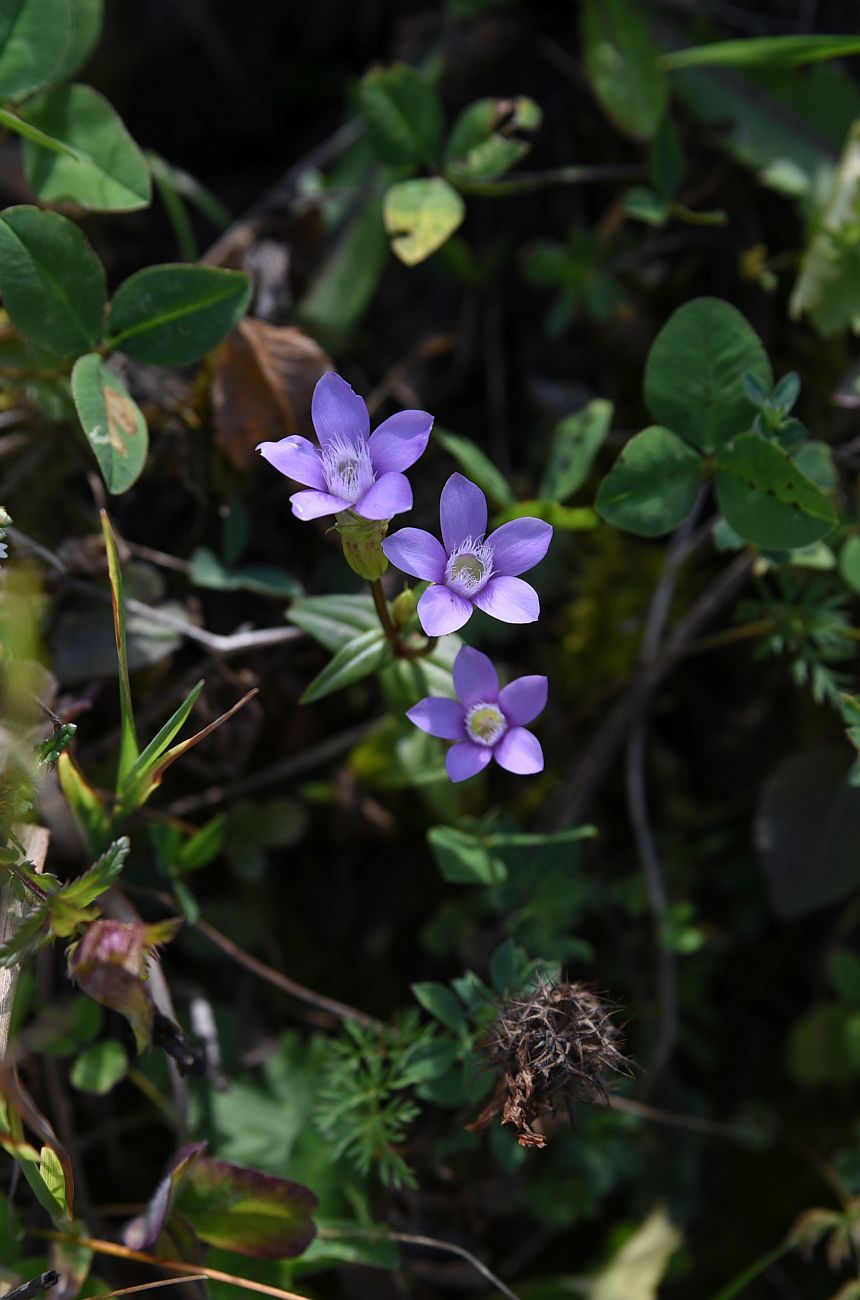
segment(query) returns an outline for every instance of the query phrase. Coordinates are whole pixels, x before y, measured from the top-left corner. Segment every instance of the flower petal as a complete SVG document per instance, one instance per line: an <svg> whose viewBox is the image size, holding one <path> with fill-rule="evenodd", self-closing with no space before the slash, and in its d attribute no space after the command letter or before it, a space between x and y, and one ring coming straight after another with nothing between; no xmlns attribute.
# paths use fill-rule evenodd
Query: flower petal
<svg viewBox="0 0 860 1300"><path fill-rule="evenodd" d="M261 443L256 448L264 458L280 472L295 481L308 487L325 490L326 485L318 449L307 439L297 435L292 435L275 442L269 441Z"/></svg>
<svg viewBox="0 0 860 1300"><path fill-rule="evenodd" d="M350 503L343 499L322 491L314 490L307 490L293 494L290 498L293 514L302 521L306 521L345 510L350 509Z"/></svg>
<svg viewBox="0 0 860 1300"><path fill-rule="evenodd" d="M412 508L413 500L412 489L406 477L400 473L393 472L383 474L368 490L352 508L356 513L364 518L374 520L388 520L396 514L407 511Z"/></svg>
<svg viewBox="0 0 860 1300"><path fill-rule="evenodd" d="M553 533L552 526L541 520L530 517L523 517L510 521L494 531L486 541L493 547L494 572L501 575L518 575L532 568L543 559L548 549Z"/></svg>
<svg viewBox="0 0 860 1300"><path fill-rule="evenodd" d="M459 651L454 663L452 672L455 689L462 705L468 708L479 701L489 703L496 701L499 695L499 683L496 669L488 656L470 646L464 645Z"/></svg>
<svg viewBox="0 0 860 1300"><path fill-rule="evenodd" d="M328 372L317 382L312 399L312 420L321 445L325 446L331 439L340 438L354 442L366 438L369 432L369 416L364 399L357 395L349 384L334 372Z"/></svg>
<svg viewBox="0 0 860 1300"><path fill-rule="evenodd" d="M446 635L459 629L467 622L472 613L472 605L462 597L442 585L433 585L424 592L419 600L417 609L419 620L424 631L429 636L437 636Z"/></svg>
<svg viewBox="0 0 860 1300"><path fill-rule="evenodd" d="M464 714L463 707L458 701L439 697L427 697L406 712L406 716L421 730L435 737L450 740L464 740Z"/></svg>
<svg viewBox="0 0 860 1300"><path fill-rule="evenodd" d="M521 727L515 727L506 733L492 751L497 763L507 771L521 775L533 774L542 771L544 767L544 758L540 743L532 733Z"/></svg>
<svg viewBox="0 0 860 1300"><path fill-rule="evenodd" d="M502 575L492 577L484 588L473 597L474 604L486 613L502 621L514 624L522 624L536 621L540 613L539 599L534 589L522 579L511 576Z"/></svg>
<svg viewBox="0 0 860 1300"><path fill-rule="evenodd" d="M533 721L544 709L547 701L548 685L547 677L538 675L522 676L503 688L498 697L498 701L508 722L512 726L520 727Z"/></svg>
<svg viewBox="0 0 860 1300"><path fill-rule="evenodd" d="M431 534L424 530L408 527L402 529L382 541L382 549L388 560L404 572L420 579L440 583L444 575L446 556L441 543Z"/></svg>
<svg viewBox="0 0 860 1300"><path fill-rule="evenodd" d="M443 542L449 555L467 536L476 539L484 536L487 525L487 507L486 498L480 488L460 474L454 472L443 487L440 502L440 517Z"/></svg>
<svg viewBox="0 0 860 1300"><path fill-rule="evenodd" d="M487 766L493 754L493 750L489 747L476 745L469 742L464 742L453 746L448 751L445 757L445 763L449 778L454 783L460 782L475 775Z"/></svg>
<svg viewBox="0 0 860 1300"><path fill-rule="evenodd" d="M370 436L369 443L373 465L378 474L394 471L402 471L413 465L423 453L426 448L433 422L433 416L421 410L404 410L385 420Z"/></svg>

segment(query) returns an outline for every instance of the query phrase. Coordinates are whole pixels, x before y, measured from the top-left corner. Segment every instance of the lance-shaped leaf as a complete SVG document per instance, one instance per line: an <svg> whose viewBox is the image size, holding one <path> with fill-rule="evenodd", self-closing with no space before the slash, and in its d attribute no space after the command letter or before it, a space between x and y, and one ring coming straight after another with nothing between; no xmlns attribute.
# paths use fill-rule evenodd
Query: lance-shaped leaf
<svg viewBox="0 0 860 1300"><path fill-rule="evenodd" d="M664 54L661 59L663 66L672 69L707 66L735 67L764 66L798 67L810 63L860 54L860 37L845 35L786 35L725 40L679 50Z"/></svg>
<svg viewBox="0 0 860 1300"><path fill-rule="evenodd" d="M130 849L130 843L127 837L121 837L103 854L93 866L76 879L60 887L49 899L51 933L61 938L69 937L81 922L92 918L91 904L110 888L121 872Z"/></svg>
<svg viewBox="0 0 860 1300"><path fill-rule="evenodd" d="M307 687L300 699L300 703L313 703L373 673L392 659L391 647L382 631L375 627L356 636L340 648L329 663Z"/></svg>
<svg viewBox="0 0 860 1300"><path fill-rule="evenodd" d="M105 849L110 840L111 816L100 794L90 785L77 767L69 754L65 752L59 756L56 770L61 789L70 807L73 817L90 854L96 856Z"/></svg>
<svg viewBox="0 0 860 1300"><path fill-rule="evenodd" d="M70 201L94 211L129 211L148 206L151 196L151 179L145 158L108 101L90 86L76 84L54 88L27 105L23 117L34 126L73 151L74 157L45 148L31 139L24 143L24 162L30 186L43 203Z"/></svg>
<svg viewBox="0 0 860 1300"><path fill-rule="evenodd" d="M254 687L229 709L192 736L165 751L162 745L159 755L138 768L134 778L130 774L122 795L122 807L126 812L141 806L161 783L165 771L180 757L215 731L259 693L259 688ZM197 697L193 690L191 694L167 723L159 735L173 728L173 734L178 730ZM157 736L151 745L156 748ZM179 723L174 727L177 718Z"/></svg>
<svg viewBox="0 0 860 1300"><path fill-rule="evenodd" d="M127 811L139 806L144 800L139 797L148 783L150 772L166 750L189 716L205 684L202 679L192 689L182 703L150 742L141 752L120 782L117 791L120 802Z"/></svg>
<svg viewBox="0 0 860 1300"><path fill-rule="evenodd" d="M118 666L121 721L120 756L117 781L121 784L139 755L130 684L127 649L125 607L123 597L123 582L116 542L108 514L102 509L101 514L102 532L107 556L109 577L111 589L114 627Z"/></svg>
<svg viewBox="0 0 860 1300"><path fill-rule="evenodd" d="M136 1250L148 1250L154 1246L164 1229L170 1214L175 1190L189 1168L207 1148L207 1142L199 1142L183 1146L170 1161L164 1175L158 1184L143 1214L127 1223L122 1232L122 1240L128 1248Z"/></svg>
<svg viewBox="0 0 860 1300"><path fill-rule="evenodd" d="M609 430L613 411L612 403L603 399L594 399L580 410L562 419L555 428L548 461L540 486L540 497L562 502L572 495L586 481L594 459Z"/></svg>
<svg viewBox="0 0 860 1300"><path fill-rule="evenodd" d="M129 490L144 468L148 447L148 429L142 412L128 393L119 377L110 371L99 354L90 353L78 359L72 371L71 384L75 407L85 436L95 456L109 492L117 495Z"/></svg>
<svg viewBox="0 0 860 1300"><path fill-rule="evenodd" d="M305 631L328 650L336 652L356 637L358 633L378 628L378 618L370 597L363 595L334 595L307 597L294 601L289 610L288 617L291 622Z"/></svg>
<svg viewBox="0 0 860 1300"><path fill-rule="evenodd" d="M458 463L468 478L483 490L494 504L503 506L512 505L515 500L513 492L503 474L482 450L470 439L434 426L433 437Z"/></svg>

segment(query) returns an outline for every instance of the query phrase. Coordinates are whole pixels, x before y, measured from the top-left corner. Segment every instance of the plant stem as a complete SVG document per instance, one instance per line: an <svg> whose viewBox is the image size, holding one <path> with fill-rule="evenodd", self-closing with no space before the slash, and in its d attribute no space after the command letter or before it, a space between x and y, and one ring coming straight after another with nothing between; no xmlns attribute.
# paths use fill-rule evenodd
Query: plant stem
<svg viewBox="0 0 860 1300"><path fill-rule="evenodd" d="M423 645L413 646L402 641L400 631L392 619L388 603L383 591L380 578L370 582L374 605L382 628L395 656L404 659L416 659L428 656L436 648L438 637L427 637Z"/></svg>
<svg viewBox="0 0 860 1300"><path fill-rule="evenodd" d="M386 637L395 653L399 652L400 642L398 630L392 618L386 597L385 597L380 579L371 580L370 586L376 612Z"/></svg>

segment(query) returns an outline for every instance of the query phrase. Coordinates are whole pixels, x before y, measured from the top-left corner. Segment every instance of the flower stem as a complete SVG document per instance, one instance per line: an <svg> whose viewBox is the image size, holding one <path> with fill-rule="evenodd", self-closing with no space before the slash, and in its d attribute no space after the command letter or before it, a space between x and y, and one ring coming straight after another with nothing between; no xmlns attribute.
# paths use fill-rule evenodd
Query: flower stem
<svg viewBox="0 0 860 1300"><path fill-rule="evenodd" d="M438 637L427 637L423 645L416 646L405 643L401 638L400 631L393 620L387 599L384 594L380 578L370 581L370 586L375 608L382 628L395 656L404 659L416 659L428 656L436 648Z"/></svg>
<svg viewBox="0 0 860 1300"><path fill-rule="evenodd" d="M398 630L392 618L388 603L383 591L380 578L370 582L371 591L377 615L386 637L395 652L399 652L400 640Z"/></svg>

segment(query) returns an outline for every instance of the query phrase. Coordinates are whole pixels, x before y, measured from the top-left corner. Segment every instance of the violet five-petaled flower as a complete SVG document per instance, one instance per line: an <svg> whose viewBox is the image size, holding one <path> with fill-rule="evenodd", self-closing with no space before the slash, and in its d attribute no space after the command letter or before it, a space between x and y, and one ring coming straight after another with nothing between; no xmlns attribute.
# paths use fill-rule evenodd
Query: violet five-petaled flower
<svg viewBox="0 0 860 1300"><path fill-rule="evenodd" d="M434 418L425 411L404 410L388 418L371 434L367 404L344 379L330 371L319 380L313 394L311 416L320 444L319 448L299 434L259 444L257 449L274 468L307 488L290 497L293 514L303 521L348 510L368 520L386 520L413 507L412 489L402 471L412 466L425 450Z"/></svg>
<svg viewBox="0 0 860 1300"><path fill-rule="evenodd" d="M536 621L541 609L536 591L518 575L536 565L546 554L552 535L552 526L531 516L514 519L487 536L487 504L483 491L462 475L455 472L444 485L440 502L440 517L443 545L431 533L415 528L403 528L383 541L382 548L387 558L404 572L433 583L422 595L418 604L418 617L427 636L445 635L461 628L469 619L475 606L503 622L519 624Z"/></svg>
<svg viewBox="0 0 860 1300"><path fill-rule="evenodd" d="M525 726L543 711L547 698L547 677L536 675L518 678L500 689L498 675L489 657L470 646L462 646L453 665L453 680L458 700L428 696L408 711L407 716L417 727L433 736L458 742L448 750L445 760L447 772L452 782L460 782L478 773L493 759L507 771L522 775L543 771L544 761L540 743Z"/></svg>

